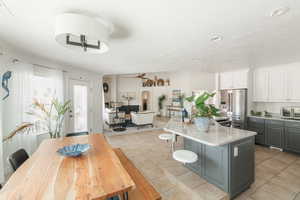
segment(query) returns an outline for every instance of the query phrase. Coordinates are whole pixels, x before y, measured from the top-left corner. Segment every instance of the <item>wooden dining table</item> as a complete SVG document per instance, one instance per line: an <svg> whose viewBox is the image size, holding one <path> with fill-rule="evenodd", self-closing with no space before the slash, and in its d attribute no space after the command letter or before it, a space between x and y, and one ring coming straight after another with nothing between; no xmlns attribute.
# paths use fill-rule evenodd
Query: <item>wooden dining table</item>
<svg viewBox="0 0 300 200"><path fill-rule="evenodd" d="M95 199L100 200L109 198L117 195L126 196L127 192L135 188L135 184L127 172L122 165L119 159L108 142L106 140L103 134L92 134L85 136L70 137L58 139L48 139L43 141L35 153L19 168L13 174L8 181L0 191L0 199L11 200L76 200L90 200ZM78 157L65 157L57 153L58 149L65 145L79 144L84 144L89 143L91 147L88 152Z"/></svg>

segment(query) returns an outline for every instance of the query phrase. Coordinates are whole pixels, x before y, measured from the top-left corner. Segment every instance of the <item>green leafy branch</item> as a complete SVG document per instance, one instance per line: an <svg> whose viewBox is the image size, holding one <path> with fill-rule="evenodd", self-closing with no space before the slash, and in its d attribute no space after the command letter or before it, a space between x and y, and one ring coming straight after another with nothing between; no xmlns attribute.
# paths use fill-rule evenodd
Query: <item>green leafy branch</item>
<svg viewBox="0 0 300 200"><path fill-rule="evenodd" d="M206 104L206 102L209 98L213 98L215 94L216 93L212 93L204 92L203 94L197 97L195 96L191 96L186 98L186 100L195 104L195 108L196 110L194 114L192 115L195 117L206 117L211 118L214 116L220 116L219 111L215 106L210 104Z"/></svg>

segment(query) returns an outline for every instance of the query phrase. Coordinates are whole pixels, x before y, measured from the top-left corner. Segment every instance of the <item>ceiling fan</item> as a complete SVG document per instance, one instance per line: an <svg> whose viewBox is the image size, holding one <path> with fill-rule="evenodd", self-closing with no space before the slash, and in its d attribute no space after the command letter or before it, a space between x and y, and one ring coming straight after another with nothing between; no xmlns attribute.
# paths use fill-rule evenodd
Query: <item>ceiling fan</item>
<svg viewBox="0 0 300 200"><path fill-rule="evenodd" d="M151 80L149 78L145 77L146 75L146 73L140 73L142 74L138 74L135 76L121 76L121 78L138 78L144 80Z"/></svg>

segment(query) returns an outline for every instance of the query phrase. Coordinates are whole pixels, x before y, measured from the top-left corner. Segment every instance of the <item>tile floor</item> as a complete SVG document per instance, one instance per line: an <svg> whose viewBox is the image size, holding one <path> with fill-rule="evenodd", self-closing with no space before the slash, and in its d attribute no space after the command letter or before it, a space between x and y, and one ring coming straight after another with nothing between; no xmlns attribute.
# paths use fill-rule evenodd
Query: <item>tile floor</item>
<svg viewBox="0 0 300 200"><path fill-rule="evenodd" d="M181 164L173 160L170 153L170 144L158 139L158 135L162 133L162 130L150 131L130 134L107 136L110 143L115 147L120 147L125 153L134 163L159 192L161 193L163 200L212 200L227 199L227 194L203 179L186 168ZM300 200L300 156L275 150L260 146L256 146L256 179L254 185L235 199L239 200ZM177 144L178 148L182 147L182 141L180 138Z"/></svg>

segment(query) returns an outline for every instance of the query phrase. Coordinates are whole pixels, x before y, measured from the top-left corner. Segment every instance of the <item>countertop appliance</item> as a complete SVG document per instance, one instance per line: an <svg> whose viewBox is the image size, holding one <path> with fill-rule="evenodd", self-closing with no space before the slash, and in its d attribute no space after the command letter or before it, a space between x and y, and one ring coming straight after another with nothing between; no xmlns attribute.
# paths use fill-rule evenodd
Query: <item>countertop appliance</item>
<svg viewBox="0 0 300 200"><path fill-rule="evenodd" d="M288 119L295 119L299 120L300 118L300 107L297 107L290 106L286 107L282 107L281 110L281 118Z"/></svg>
<svg viewBox="0 0 300 200"><path fill-rule="evenodd" d="M231 119L228 117L214 117L214 120L222 126L229 127L231 127Z"/></svg>
<svg viewBox="0 0 300 200"><path fill-rule="evenodd" d="M221 103L220 107L222 111L222 112L226 112L228 117L230 117L230 118L232 122L232 127L237 128L244 129L246 128L247 110L247 89L234 89L232 90L222 90L220 91L221 95Z"/></svg>

